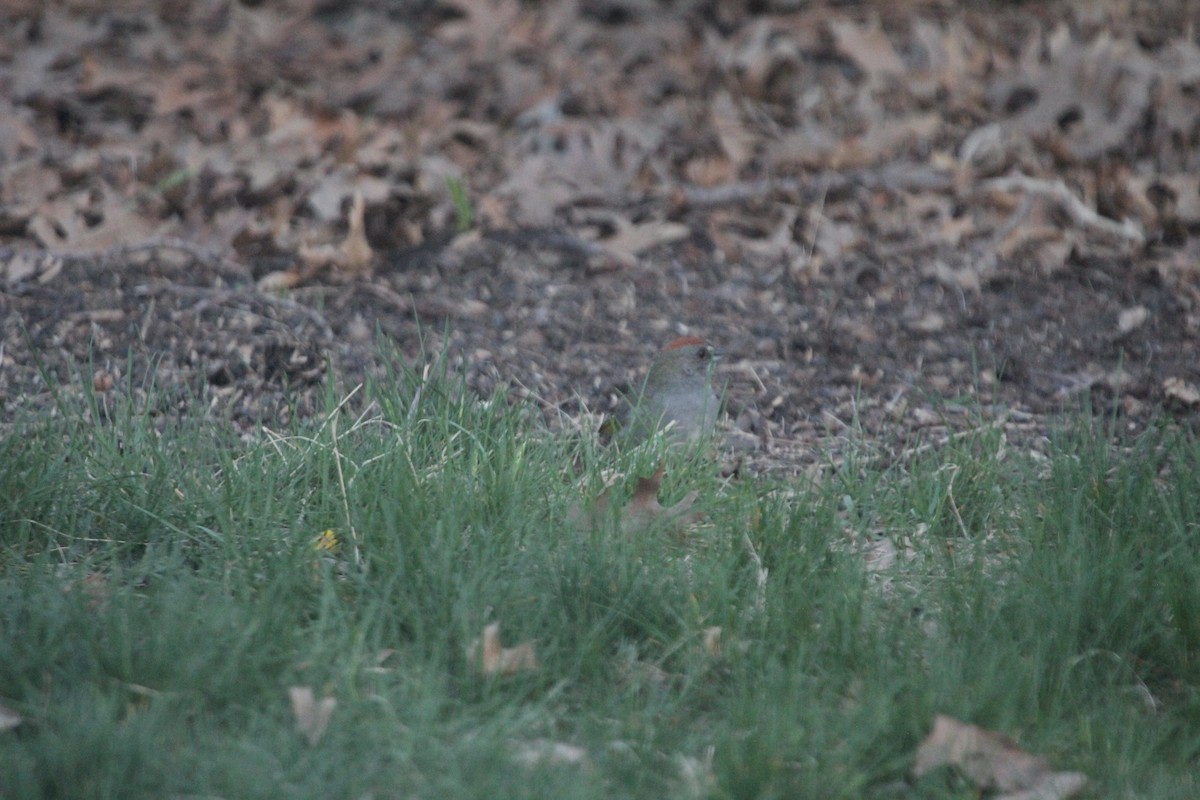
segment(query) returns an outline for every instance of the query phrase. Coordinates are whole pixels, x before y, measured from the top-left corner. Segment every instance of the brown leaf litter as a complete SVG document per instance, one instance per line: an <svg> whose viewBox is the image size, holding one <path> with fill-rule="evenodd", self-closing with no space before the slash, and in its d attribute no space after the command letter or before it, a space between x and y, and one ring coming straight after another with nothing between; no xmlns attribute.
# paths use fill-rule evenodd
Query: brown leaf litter
<svg viewBox="0 0 1200 800"><path fill-rule="evenodd" d="M1076 772L1061 772L1052 770L1044 758L1024 752L1003 735L939 714L935 719L933 729L919 747L913 769L914 777L919 778L938 768L946 766L956 768L982 791L994 793L994 800L1063 800L1079 792L1087 783L1086 775Z"/></svg>
<svg viewBox="0 0 1200 800"><path fill-rule="evenodd" d="M535 671L540 668L533 641L527 641L510 648L502 647L500 635L500 623L494 622L484 627L481 637L472 642L467 651L467 660L477 665L483 675L488 676L498 675L510 676L520 672Z"/></svg>
<svg viewBox="0 0 1200 800"><path fill-rule="evenodd" d="M620 531L629 534L639 533L655 527L665 528L680 533L699 519L699 515L690 511L699 495L698 490L692 490L671 506L663 506L657 498L665 472L665 466L660 464L654 473L647 477L638 477L636 486L628 501L621 505L614 499L613 486L606 488L587 508L577 507L568 516L573 522L586 524L593 527L613 522Z"/></svg>

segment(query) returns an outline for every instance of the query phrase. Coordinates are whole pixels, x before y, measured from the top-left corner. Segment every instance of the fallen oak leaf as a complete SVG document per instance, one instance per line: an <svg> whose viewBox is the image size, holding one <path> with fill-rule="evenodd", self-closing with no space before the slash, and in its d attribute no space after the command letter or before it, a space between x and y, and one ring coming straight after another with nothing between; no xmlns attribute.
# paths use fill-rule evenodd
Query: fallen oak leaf
<svg viewBox="0 0 1200 800"><path fill-rule="evenodd" d="M473 642L468 648L468 661L478 662L482 673L487 676L498 674L508 676L523 671L536 671L539 665L533 642L528 640L512 648L504 648L500 641L500 623L492 623L484 627L481 637Z"/></svg>
<svg viewBox="0 0 1200 800"><path fill-rule="evenodd" d="M299 254L305 268L301 278L305 281L324 268L333 268L336 272L346 275L355 275L364 273L369 270L373 256L373 251L366 238L364 217L365 209L365 202L361 191L356 191L352 205L347 215L348 233L339 245L324 244L318 246L300 245Z"/></svg>
<svg viewBox="0 0 1200 800"><path fill-rule="evenodd" d="M1062 800L1078 792L1088 781L1082 773L1052 771L1045 759L1022 751L1010 740L999 734L939 713L930 733L918 748L912 774L918 778L942 766L950 766L957 769L983 791L999 792L995 800Z"/></svg>
<svg viewBox="0 0 1200 800"><path fill-rule="evenodd" d="M658 246L677 242L687 238L691 232L689 226L664 220L636 223L614 215L612 221L618 229L614 235L598 241L617 262L629 265L636 263L637 257L644 252Z"/></svg>
<svg viewBox="0 0 1200 800"><path fill-rule="evenodd" d="M672 506L663 506L658 500L658 494L664 474L664 468L661 464L650 477L640 477L633 495L624 510L624 519L626 530L644 528L659 521L670 522L683 522L690 521L693 515L687 514L700 493L696 490L692 490Z"/></svg>
<svg viewBox="0 0 1200 800"><path fill-rule="evenodd" d="M623 506L615 506L611 487L607 488L597 497L590 510L583 512L575 511L570 515L573 520L584 518L594 525L613 515L617 527L627 533L642 531L656 524L670 524L681 529L695 521L696 515L689 512L699 493L695 489L671 506L663 506L657 499L665 469L661 464L651 476L638 478L636 487L628 502Z"/></svg>
<svg viewBox="0 0 1200 800"><path fill-rule="evenodd" d="M904 74L907 70L903 60L897 52L884 31L880 20L877 16L861 25L850 19L832 19L826 23L830 35L838 52L853 62L877 85L889 76Z"/></svg>
<svg viewBox="0 0 1200 800"><path fill-rule="evenodd" d="M337 703L334 697L326 697L317 702L312 689L308 687L290 687L288 691L298 731L305 736L310 746L315 746L324 734Z"/></svg>
<svg viewBox="0 0 1200 800"><path fill-rule="evenodd" d="M301 243L297 252L299 264L291 268L266 274L256 284L261 292L280 292L306 283L324 270L331 269L335 276L359 275L369 271L374 253L366 238L364 221L365 203L361 191L357 191L348 214L348 233L339 245L325 244L311 245L306 242Z"/></svg>
<svg viewBox="0 0 1200 800"><path fill-rule="evenodd" d="M365 201L361 190L356 190L348 218L348 232L339 249L336 266L350 274L361 274L369 269L373 256L373 251L366 238L364 217L365 209Z"/></svg>
<svg viewBox="0 0 1200 800"><path fill-rule="evenodd" d="M933 729L919 747L913 771L918 778L941 766L954 766L981 789L1006 791L1017 790L1031 785L1048 767L1042 758L1021 751L1007 738L987 730L944 715L938 715L935 719Z"/></svg>

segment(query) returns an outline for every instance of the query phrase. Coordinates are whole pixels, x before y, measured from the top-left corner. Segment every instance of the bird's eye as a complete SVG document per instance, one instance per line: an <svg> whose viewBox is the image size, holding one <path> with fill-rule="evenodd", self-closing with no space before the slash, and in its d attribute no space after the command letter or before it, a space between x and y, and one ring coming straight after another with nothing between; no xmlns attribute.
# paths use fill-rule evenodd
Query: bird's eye
<svg viewBox="0 0 1200 800"><path fill-rule="evenodd" d="M709 351L707 347L702 347L698 349L696 354L698 359L702 361L707 359L709 355Z"/></svg>

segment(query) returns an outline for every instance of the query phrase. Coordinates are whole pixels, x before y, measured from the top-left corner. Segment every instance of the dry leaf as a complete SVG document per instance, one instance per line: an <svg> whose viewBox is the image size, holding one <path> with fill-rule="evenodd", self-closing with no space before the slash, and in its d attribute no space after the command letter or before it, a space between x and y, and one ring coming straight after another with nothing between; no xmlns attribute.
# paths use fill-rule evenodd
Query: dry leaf
<svg viewBox="0 0 1200 800"><path fill-rule="evenodd" d="M794 73L802 62L805 43L797 40L793 31L788 31L787 35L780 35L780 30L765 17L748 26L732 41L732 51L725 56L726 67L737 79L739 95L757 100L763 99L769 95L774 81Z"/></svg>
<svg viewBox="0 0 1200 800"><path fill-rule="evenodd" d="M987 264L981 259L956 268L939 259L934 259L925 269L925 274L933 278L946 287L972 294L980 294L982 290L982 273L987 269Z"/></svg>
<svg viewBox="0 0 1200 800"><path fill-rule="evenodd" d="M395 671L395 666L385 666L386 662L399 652L391 648L385 648L376 654L372 664L363 668L363 672L374 674L387 674Z"/></svg>
<svg viewBox="0 0 1200 800"><path fill-rule="evenodd" d="M935 113L919 113L891 120L885 125L873 127L864 135L846 137L839 143L831 157L832 164L836 166L865 166L890 157L898 151L911 150L934 138L944 125L942 115Z"/></svg>
<svg viewBox="0 0 1200 800"><path fill-rule="evenodd" d="M868 539L863 548L865 568L868 573L885 572L893 568L898 561L899 557L898 549L890 537L886 536Z"/></svg>
<svg viewBox="0 0 1200 800"><path fill-rule="evenodd" d="M906 323L906 327L911 331L922 334L934 334L939 333L945 329L946 325L945 317L941 314L935 311L927 311L918 319Z"/></svg>
<svg viewBox="0 0 1200 800"><path fill-rule="evenodd" d="M21 724L23 718L20 714L5 706L0 705L0 732L11 730Z"/></svg>
<svg viewBox="0 0 1200 800"><path fill-rule="evenodd" d="M1077 793L1086 785L1087 779L1082 773L1074 772L1052 772L1045 775L1035 786L1028 789L996 796L993 800L1063 800Z"/></svg>
<svg viewBox="0 0 1200 800"><path fill-rule="evenodd" d="M325 732L337 703L336 698L326 697L317 702L311 687L292 687L288 690L296 723L297 730L305 736L310 746L315 746Z"/></svg>
<svg viewBox="0 0 1200 800"><path fill-rule="evenodd" d="M710 796L716 783L716 778L713 772L712 766L716 748L710 745L705 750L701 758L679 755L676 758L684 796L701 798Z"/></svg>
<svg viewBox="0 0 1200 800"><path fill-rule="evenodd" d="M1034 178L1021 173L1000 178L992 178L979 185L985 191L1008 193L1024 192L1054 203L1068 215L1078 228L1089 230L1136 245L1145 243L1145 233L1136 221L1127 218L1120 222L1100 215L1074 193L1065 181Z"/></svg>
<svg viewBox="0 0 1200 800"><path fill-rule="evenodd" d="M342 166L319 178L315 187L308 195L307 202L321 222L330 223L340 218L343 199L348 196L353 197L362 196L365 200L377 205L387 201L392 188L388 182L370 175L362 175L353 167Z"/></svg>
<svg viewBox="0 0 1200 800"><path fill-rule="evenodd" d="M316 538L313 543L313 548L318 551L325 551L331 553L336 553L340 547L340 542L336 532L331 529L326 529L320 534Z"/></svg>
<svg viewBox="0 0 1200 800"><path fill-rule="evenodd" d="M28 252L16 252L9 257L7 263L3 264L4 282L7 287L12 287L36 275L42 258L39 254Z"/></svg>
<svg viewBox="0 0 1200 800"><path fill-rule="evenodd" d="M561 742L557 742L543 739L538 739L531 742L523 743L518 746L513 756L514 760L521 765L528 767L547 765L584 765L588 763L587 751L580 747Z"/></svg>
<svg viewBox="0 0 1200 800"><path fill-rule="evenodd" d="M311 245L306 242L298 246L298 254L301 265L287 270L271 272L259 279L257 285L260 291L269 292L292 288L307 282L324 269L331 268L344 277L369 272L374 253L366 238L364 221L365 203L361 191L356 191L353 204L348 213L348 233L341 243L335 246L331 244Z"/></svg>
<svg viewBox="0 0 1200 800"><path fill-rule="evenodd" d="M630 119L589 122L569 119L554 125L541 126L523 134L511 155L514 166L493 192L497 197L511 200L510 219L519 225L543 226L556 224L558 210L583 203L594 206L598 201L624 197L633 185L644 162L658 145L664 133L649 125Z"/></svg>
<svg viewBox="0 0 1200 800"><path fill-rule="evenodd" d="M289 269L287 270L273 271L262 276L257 283L258 290L263 292L270 293L280 292L287 289L293 288L301 283L304 276L298 269Z"/></svg>
<svg viewBox="0 0 1200 800"><path fill-rule="evenodd" d="M741 111L728 91L720 91L712 99L709 110L711 123L717 135L724 153L733 164L733 174L750 159L760 138L744 124Z"/></svg>
<svg viewBox="0 0 1200 800"><path fill-rule="evenodd" d="M130 204L129 199L106 187L98 192L76 192L58 196L41 204L28 222L27 229L41 246L50 250L68 250L74 252L98 251L143 242L166 233L171 224L147 219Z"/></svg>
<svg viewBox="0 0 1200 800"><path fill-rule="evenodd" d="M1132 135L1157 96L1152 87L1162 69L1146 56L1133 38L1116 38L1106 31L1087 42L1075 41L1066 25L1061 24L1046 35L1049 59L1039 58L1042 42L1031 41L1029 57L1020 76L997 82L991 90L1001 96L1032 85L1037 87L1034 100L1004 123L1007 128L1025 135L1040 136L1052 131L1058 134L1059 146L1073 159L1093 158L1122 146ZM1073 120L1073 124L1063 125L1063 119Z"/></svg>
<svg viewBox="0 0 1200 800"><path fill-rule="evenodd" d="M633 495L622 511L622 528L628 532L639 530L660 522L669 522L683 526L695 520L693 516L687 513L699 495L694 489L672 506L662 506L658 500L658 495L665 469L661 464L653 475L639 478ZM607 499L607 493L601 499Z"/></svg>
<svg viewBox="0 0 1200 800"><path fill-rule="evenodd" d="M475 661L477 657L483 675L493 675L498 674L507 676L523 671L536 671L539 666L533 642L528 640L512 648L504 648L500 642L500 623L491 623L484 628L480 639L475 641L468 649L468 660Z"/></svg>
<svg viewBox="0 0 1200 800"><path fill-rule="evenodd" d="M640 477L633 495L623 507L613 507L612 486L605 489L588 508L574 508L568 516L572 523L594 526L607 523L615 514L617 526L627 534L641 531L657 523L668 523L681 528L695 521L695 515L688 513L699 494L694 489L672 506L662 506L657 499L665 469L661 464L653 475L646 477Z"/></svg>
<svg viewBox="0 0 1200 800"><path fill-rule="evenodd" d="M340 257L340 249L329 243L314 245L304 242L298 247L298 255L302 264L303 268L299 274L301 281L306 280L324 268L337 265Z"/></svg>
<svg viewBox="0 0 1200 800"><path fill-rule="evenodd" d="M1139 305L1121 311L1118 317L1118 327L1121 334L1126 334L1136 329L1144 324L1149 318L1150 314L1148 309L1145 306Z"/></svg>
<svg viewBox="0 0 1200 800"><path fill-rule="evenodd" d="M703 645L706 652L714 658L720 658L722 654L722 645L721 640L722 628L719 626L712 626L704 629L703 634Z"/></svg>
<svg viewBox="0 0 1200 800"><path fill-rule="evenodd" d="M373 252L366 238L364 220L365 202L361 190L356 190L348 218L349 230L339 249L336 265L344 271L353 274L363 273L369 269L373 256Z"/></svg>
<svg viewBox="0 0 1200 800"><path fill-rule="evenodd" d="M931 732L918 748L912 774L918 778L937 768L945 766L955 767L982 790L999 792L995 800L1061 800L1079 791L1086 782L1086 776L1073 772L1052 772L1043 758L1022 751L1009 740L1001 735L944 715L937 715Z"/></svg>
<svg viewBox="0 0 1200 800"><path fill-rule="evenodd" d="M1169 399L1188 407L1200 406L1200 390L1194 385L1176 376L1172 376L1163 382L1164 395Z"/></svg>
<svg viewBox="0 0 1200 800"><path fill-rule="evenodd" d="M78 580L69 583L64 587L67 592L79 592L85 599L87 609L91 611L99 610L106 606L111 597L111 589L108 578L101 572L89 571Z"/></svg>
<svg viewBox="0 0 1200 800"><path fill-rule="evenodd" d="M889 75L903 74L906 70L905 65L883 30L879 18L875 17L869 23L859 24L849 19L832 19L826 24L839 52L852 61L874 80L879 80Z"/></svg>
<svg viewBox="0 0 1200 800"><path fill-rule="evenodd" d="M685 166L685 174L689 182L695 186L710 187L722 185L732 181L736 176L736 167L730 159L723 156L700 156L689 160Z"/></svg>
<svg viewBox="0 0 1200 800"><path fill-rule="evenodd" d="M618 227L615 234L598 242L613 254L620 261L627 263L635 263L638 255L657 246L673 243L687 238L690 233L688 226L678 223L659 220L642 223L633 223L621 216L613 215L612 222Z"/></svg>

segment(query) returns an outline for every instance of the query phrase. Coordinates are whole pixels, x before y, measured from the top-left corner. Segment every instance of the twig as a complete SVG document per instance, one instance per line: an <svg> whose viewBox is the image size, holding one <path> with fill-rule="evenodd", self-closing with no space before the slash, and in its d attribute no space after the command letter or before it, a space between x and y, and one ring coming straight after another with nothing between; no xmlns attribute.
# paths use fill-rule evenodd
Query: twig
<svg viewBox="0 0 1200 800"><path fill-rule="evenodd" d="M950 474L950 478L947 487L947 495L949 504L961 532L964 538L970 538L969 533L966 527L953 494L953 488L954 480L960 470L957 464L950 464L946 466Z"/></svg>
<svg viewBox="0 0 1200 800"><path fill-rule="evenodd" d="M318 437L325 427L329 427L333 453L339 486L340 496L346 523L350 535L355 565L359 567L363 564L358 535L354 525L349 507L347 489L341 462L342 458L339 447L338 426L338 418L343 407L363 388L363 384L359 383L347 394L327 416L325 421L317 432Z"/></svg>
<svg viewBox="0 0 1200 800"><path fill-rule="evenodd" d="M218 268L226 268L227 272L222 272L223 277L235 277L249 280L252 272L243 264L215 250L179 238L164 238L162 239L153 239L134 245L128 245L121 248L124 255L157 250L173 250L185 253L197 261Z"/></svg>
<svg viewBox="0 0 1200 800"><path fill-rule="evenodd" d="M1120 222L1100 215L1072 193L1063 180L1048 181L1018 174L989 180L981 184L981 189L1005 192L1028 192L1056 202L1078 226L1091 228L1137 245L1145 244L1145 234L1136 222L1128 218Z"/></svg>
<svg viewBox="0 0 1200 800"><path fill-rule="evenodd" d="M756 567L756 586L758 591L758 595L756 604L760 610L765 610L766 606L766 588L769 572L765 567L748 534L743 529L742 533L744 542L753 561Z"/></svg>
<svg viewBox="0 0 1200 800"><path fill-rule="evenodd" d="M112 261L144 253L165 250L179 251L208 266L216 267L223 277L250 280L251 272L246 266L212 249L178 238L154 238L133 244L122 244L104 250L84 251L37 249L0 248L0 259L8 259L18 254L26 254L41 259L71 263Z"/></svg>
<svg viewBox="0 0 1200 800"><path fill-rule="evenodd" d="M488 240L512 246L527 247L533 245L542 246L568 254L596 264L594 268L602 271L607 269L616 270L628 266L630 259L596 242L582 238L569 231L537 229L512 231L499 230L489 232L483 237Z"/></svg>
<svg viewBox="0 0 1200 800"><path fill-rule="evenodd" d="M226 305L232 300L244 300L252 303L259 302L272 307L304 317L319 329L323 341L330 342L335 338L331 325L319 311L291 299L250 289L244 290L181 285L168 282L154 286L154 291L170 293L183 296L203 297L218 305Z"/></svg>
<svg viewBox="0 0 1200 800"><path fill-rule="evenodd" d="M935 448L940 448L950 443L966 437L977 435L982 432L1006 427L1009 418L1007 414L1002 414L995 419L988 423L946 435L937 440L914 447L907 448L889 461L893 463L904 461Z"/></svg>
<svg viewBox="0 0 1200 800"><path fill-rule="evenodd" d="M685 186L677 188L676 193L684 204L695 207L724 205L767 197L773 194L808 195L820 197L854 188L881 189L892 191L945 191L953 187L953 177L949 172L912 164L893 164L878 168L847 171L825 171L807 178L772 178L732 183L709 187L697 186Z"/></svg>
<svg viewBox="0 0 1200 800"><path fill-rule="evenodd" d="M338 412L336 409L331 415L331 421L330 432L334 459L338 480L340 497L347 527L350 536L355 565L361 568L362 564L362 557L357 533L348 504L347 489L341 462L342 458L338 443L337 424ZM355 390L361 387L361 383Z"/></svg>

